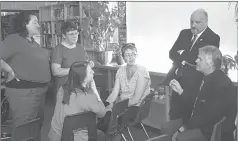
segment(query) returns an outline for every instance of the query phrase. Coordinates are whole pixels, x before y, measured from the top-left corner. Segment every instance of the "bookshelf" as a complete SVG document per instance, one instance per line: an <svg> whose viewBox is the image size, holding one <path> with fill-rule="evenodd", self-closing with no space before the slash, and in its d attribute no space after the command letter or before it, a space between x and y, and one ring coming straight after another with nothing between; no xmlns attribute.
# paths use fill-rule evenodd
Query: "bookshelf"
<svg viewBox="0 0 238 141"><path fill-rule="evenodd" d="M68 21L70 20L77 24L80 28L80 24L82 19L82 9L81 2L75 1L71 1L73 2L58 2L50 3L47 5L39 8L39 18L41 29L41 44L43 47L50 48L50 49L55 47L56 46L60 43L62 39L61 32L61 26L64 21ZM78 42L81 43L81 37L79 33L79 37Z"/></svg>

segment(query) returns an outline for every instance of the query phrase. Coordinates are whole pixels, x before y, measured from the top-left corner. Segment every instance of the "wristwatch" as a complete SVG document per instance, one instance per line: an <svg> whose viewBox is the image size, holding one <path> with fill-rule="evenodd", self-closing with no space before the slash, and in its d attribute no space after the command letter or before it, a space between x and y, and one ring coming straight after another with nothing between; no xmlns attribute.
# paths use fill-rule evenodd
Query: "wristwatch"
<svg viewBox="0 0 238 141"><path fill-rule="evenodd" d="M180 133L184 131L185 131L185 130L184 126L183 126L179 128L178 131Z"/></svg>

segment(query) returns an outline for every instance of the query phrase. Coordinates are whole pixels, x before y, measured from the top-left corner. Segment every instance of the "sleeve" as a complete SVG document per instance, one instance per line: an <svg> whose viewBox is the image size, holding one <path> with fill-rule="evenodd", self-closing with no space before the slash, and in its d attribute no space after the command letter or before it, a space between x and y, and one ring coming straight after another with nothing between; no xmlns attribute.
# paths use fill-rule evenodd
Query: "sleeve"
<svg viewBox="0 0 238 141"><path fill-rule="evenodd" d="M122 76L122 71L124 66L122 67L121 67L117 70L116 75L116 80L118 78L120 80Z"/></svg>
<svg viewBox="0 0 238 141"><path fill-rule="evenodd" d="M229 91L227 88L222 87L218 88L217 88L215 92L216 93L215 95L217 96L213 96L213 99L204 104L207 104L206 108L205 108L197 113L191 118L187 125L187 128L191 129L195 128L199 128L205 125L207 125L213 123L213 124L217 123L220 119L220 117L224 116L223 113L225 113L226 110L229 110L227 106L229 102L228 99L229 96L226 95L226 92Z"/></svg>
<svg viewBox="0 0 238 141"><path fill-rule="evenodd" d="M145 67L141 67L139 73L139 77L142 78L146 78L150 79L150 77L149 73Z"/></svg>
<svg viewBox="0 0 238 141"><path fill-rule="evenodd" d="M88 104L89 110L95 113L96 113L96 114L99 118L104 117L106 113L106 109L103 103L101 102L103 101L98 101L98 100L95 94L91 94L87 95L87 100L84 101L88 101L86 103Z"/></svg>
<svg viewBox="0 0 238 141"><path fill-rule="evenodd" d="M216 35L213 41L213 45L219 48L220 44L220 39L219 35Z"/></svg>
<svg viewBox="0 0 238 141"><path fill-rule="evenodd" d="M16 54L17 50L17 45L15 45L14 38L14 36L12 35L8 35L10 36L7 36L3 42L3 44L2 42L0 46L1 50L1 59L2 59L6 62L7 62Z"/></svg>
<svg viewBox="0 0 238 141"><path fill-rule="evenodd" d="M170 58L176 65L180 65L183 60L182 56L177 51L182 49L181 45L182 41L183 43L182 38L184 30L182 30L179 35L173 46L169 52L169 56Z"/></svg>
<svg viewBox="0 0 238 141"><path fill-rule="evenodd" d="M62 64L63 56L62 52L59 46L55 46L57 47L53 48L52 52L52 56L51 61L53 63L60 64L61 65Z"/></svg>

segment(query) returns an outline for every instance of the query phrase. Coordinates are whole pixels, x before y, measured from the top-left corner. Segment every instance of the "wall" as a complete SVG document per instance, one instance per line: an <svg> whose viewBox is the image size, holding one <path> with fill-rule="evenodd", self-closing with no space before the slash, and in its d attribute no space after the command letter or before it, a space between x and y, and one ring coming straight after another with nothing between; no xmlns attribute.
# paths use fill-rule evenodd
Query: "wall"
<svg viewBox="0 0 238 141"><path fill-rule="evenodd" d="M233 3L230 9L228 9L228 2L127 2L127 32L128 42L134 42L138 48L138 63L139 63L147 67L148 70L158 72L167 73L171 66L172 62L169 58L169 53L168 53L178 36L180 31L185 28L190 28L190 16L193 11L199 8L204 8L208 13L209 19L208 24L211 29L220 35L220 48L223 54L228 54L233 57L236 53L237 49L237 30L235 22L234 11ZM231 71L230 76L233 81L237 81L237 71Z"/></svg>

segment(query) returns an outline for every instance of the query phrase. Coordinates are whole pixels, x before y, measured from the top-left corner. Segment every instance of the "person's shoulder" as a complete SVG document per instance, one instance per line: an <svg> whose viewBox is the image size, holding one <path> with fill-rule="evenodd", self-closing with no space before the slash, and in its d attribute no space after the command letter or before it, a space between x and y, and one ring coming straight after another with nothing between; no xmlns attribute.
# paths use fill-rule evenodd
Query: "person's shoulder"
<svg viewBox="0 0 238 141"><path fill-rule="evenodd" d="M147 71L147 68L146 67L141 65L137 65L137 69L140 71Z"/></svg>
<svg viewBox="0 0 238 141"><path fill-rule="evenodd" d="M185 34L191 33L191 30L189 29L184 29L180 31L181 35L183 32L184 34L187 33Z"/></svg>
<svg viewBox="0 0 238 141"><path fill-rule="evenodd" d="M124 66L120 66L117 71L118 72L122 72L125 68L126 70L126 65L122 65Z"/></svg>
<svg viewBox="0 0 238 141"><path fill-rule="evenodd" d="M213 81L217 87L225 87L229 86L233 84L231 80L228 75L227 75L221 70L217 70L213 76Z"/></svg>
<svg viewBox="0 0 238 141"><path fill-rule="evenodd" d="M212 35L211 38L212 36L215 37L219 38L219 35L213 31L210 27L206 27L208 28L206 29L208 34Z"/></svg>
<svg viewBox="0 0 238 141"><path fill-rule="evenodd" d="M8 40L12 42L13 41L18 41L23 38L19 35L17 34L11 34L7 36L6 37L4 40L4 41L8 41Z"/></svg>

